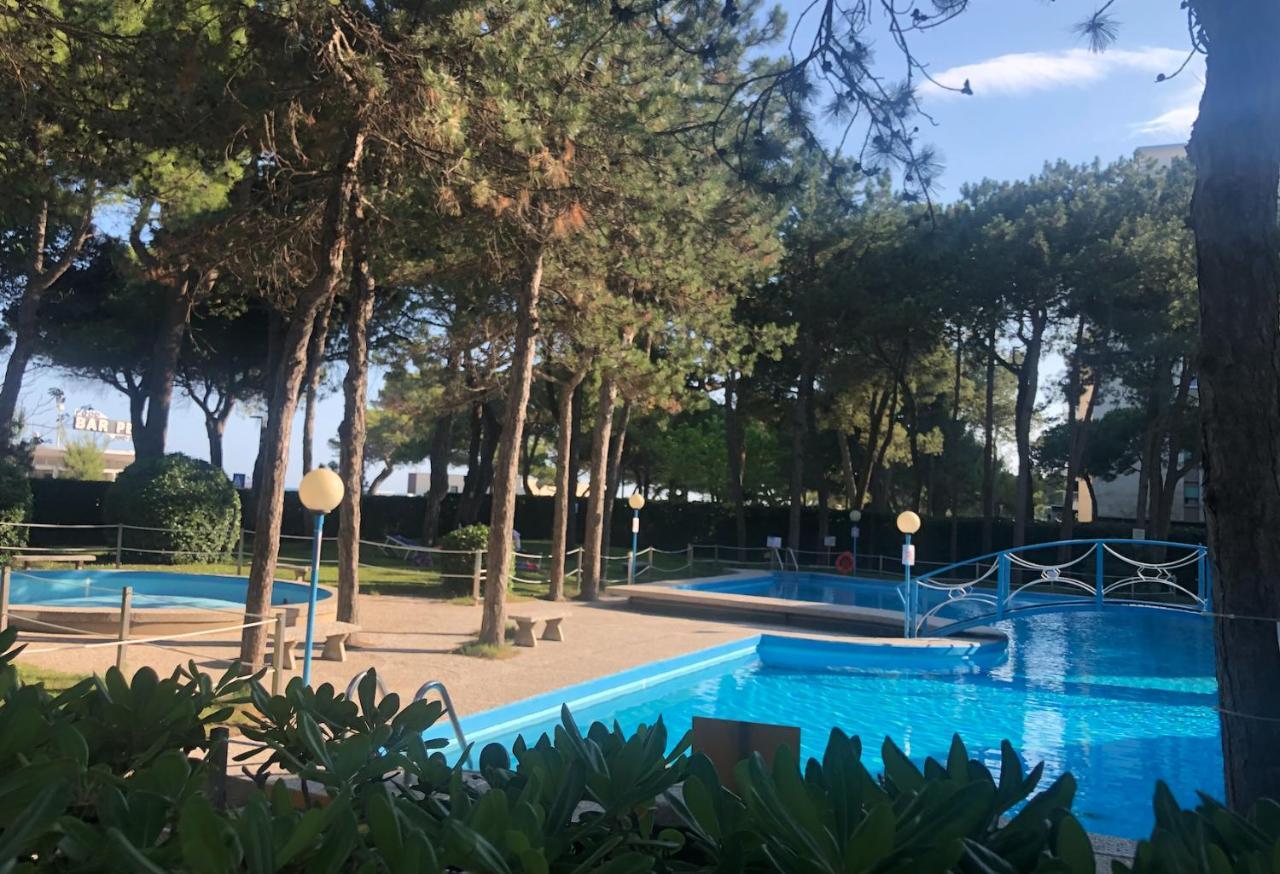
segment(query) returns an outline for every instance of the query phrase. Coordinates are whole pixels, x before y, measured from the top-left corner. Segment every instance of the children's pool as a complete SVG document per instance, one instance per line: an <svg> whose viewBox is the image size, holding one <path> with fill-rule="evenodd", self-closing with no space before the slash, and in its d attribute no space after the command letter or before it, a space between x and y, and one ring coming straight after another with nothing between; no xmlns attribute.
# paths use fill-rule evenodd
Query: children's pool
<svg viewBox="0 0 1280 874"><path fill-rule="evenodd" d="M244 606L249 580L240 577L155 571L140 571L87 569L80 570L13 571L10 603L14 605L41 605L63 607L120 607L122 588L129 587L133 589L132 604L133 608L188 608L225 609ZM306 604L309 591L308 585L277 581L273 584L272 605ZM330 598L329 590L319 590L318 599Z"/></svg>
<svg viewBox="0 0 1280 874"><path fill-rule="evenodd" d="M92 569L80 570L62 569L43 571L13 570L11 575L10 610L14 624L32 631L113 634L118 632L123 588L131 588L132 629L137 637L152 633L183 633L222 628L242 621L249 580L242 577L150 571ZM280 607L295 605L303 609L309 600L309 585L278 581L273 584L272 605ZM336 611L336 600L331 589L321 587L317 593L317 614L329 619Z"/></svg>
<svg viewBox="0 0 1280 874"><path fill-rule="evenodd" d="M1200 615L1142 607L1109 607L1104 610L1022 616L996 624L1010 636L1004 657L983 654L962 660L910 659L911 669L897 669L880 658L832 658L832 646L766 636L634 670L469 717L463 723L469 739L479 747L494 741L509 745L522 733L530 743L557 723L559 703L568 703L583 730L592 721L616 721L627 729L663 718L677 739L697 715L800 726L803 755L819 756L833 725L863 738L868 767L880 768L879 743L889 735L914 758L945 757L953 732L961 733L972 754L998 770L1000 740L1008 738L1029 764L1045 761L1047 781L1068 770L1080 781L1075 810L1090 831L1132 838L1148 835L1152 822L1150 801L1157 778L1168 781L1181 801L1194 803L1196 789L1221 797L1223 786L1210 622Z"/></svg>

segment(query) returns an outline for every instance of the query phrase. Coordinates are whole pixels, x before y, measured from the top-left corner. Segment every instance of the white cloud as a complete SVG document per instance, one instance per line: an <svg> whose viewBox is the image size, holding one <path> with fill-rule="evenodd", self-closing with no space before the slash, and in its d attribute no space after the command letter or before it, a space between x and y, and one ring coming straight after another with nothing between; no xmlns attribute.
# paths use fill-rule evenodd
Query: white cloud
<svg viewBox="0 0 1280 874"><path fill-rule="evenodd" d="M1130 50L1113 49L1098 54L1081 48L1058 52L1035 52L1006 54L975 63L950 68L934 74L933 78L946 87L959 88L968 79L975 96L1018 96L1065 87L1077 87L1090 84L1117 72L1128 71L1142 71L1153 75L1173 72L1185 59L1187 52L1169 48L1147 47ZM927 94L940 96L957 94L928 82L922 90Z"/></svg>
<svg viewBox="0 0 1280 874"><path fill-rule="evenodd" d="M1203 83L1192 71L1188 71L1193 80L1172 100L1166 104L1168 108L1152 117L1132 125L1132 133L1136 137L1172 142L1177 141L1185 141L1189 136L1193 124L1198 115Z"/></svg>

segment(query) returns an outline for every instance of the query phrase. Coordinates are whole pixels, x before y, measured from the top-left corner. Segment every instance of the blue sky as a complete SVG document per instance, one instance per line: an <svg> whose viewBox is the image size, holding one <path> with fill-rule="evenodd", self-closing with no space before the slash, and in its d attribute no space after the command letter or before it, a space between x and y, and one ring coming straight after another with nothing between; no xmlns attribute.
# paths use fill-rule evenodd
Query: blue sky
<svg viewBox="0 0 1280 874"><path fill-rule="evenodd" d="M1104 54L1092 54L1071 28L1092 11L1092 4L1075 0L972 0L969 11L937 29L912 39L915 52L939 81L958 86L968 77L975 93L971 98L925 88L925 107L937 124L921 123L922 137L940 150L945 169L941 179L941 200L954 199L964 181L1022 178L1037 172L1045 161L1061 158L1076 162L1129 156L1137 146L1185 141L1202 86L1203 65L1198 57L1179 77L1156 84L1157 73L1172 73L1185 57L1188 45L1185 17L1175 0L1119 0L1114 10L1121 27L1117 46ZM54 386L65 390L69 409L90 405L113 417L128 418L125 396L94 383L73 380L47 369L31 371L22 398L34 425L52 425L53 415L47 392ZM257 444L257 422L242 410L228 423L225 444L227 473L251 473ZM199 411L179 397L170 428L169 449L207 458L207 443ZM330 458L328 440L335 434L343 412L337 385L342 373L334 371L317 419L317 452L322 462ZM300 421L295 425L289 481L296 484L301 469ZM879 66L888 74L898 62L891 46L882 45L877 52ZM383 491L393 493L405 490L407 468L386 482ZM806 4L791 0L784 5L794 18Z"/></svg>

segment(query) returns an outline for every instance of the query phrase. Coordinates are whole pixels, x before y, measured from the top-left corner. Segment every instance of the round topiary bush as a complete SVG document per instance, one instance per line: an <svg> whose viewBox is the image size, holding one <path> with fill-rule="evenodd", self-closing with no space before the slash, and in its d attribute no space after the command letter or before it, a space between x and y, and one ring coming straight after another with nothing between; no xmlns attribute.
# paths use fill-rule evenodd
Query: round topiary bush
<svg viewBox="0 0 1280 874"><path fill-rule="evenodd" d="M160 530L128 530L124 537L125 551L136 550L135 557L144 556L145 560L168 563L212 562L229 553L238 539L241 520L240 497L224 472L208 463L179 453L173 453L162 457L141 459L126 467L108 490L104 502L104 517L107 522Z"/></svg>
<svg viewBox="0 0 1280 874"><path fill-rule="evenodd" d="M6 458L0 458L0 523L21 523L29 520L32 512L33 500L27 469L13 460ZM13 548L27 545L28 539L28 528L14 524L0 524L0 555L8 555Z"/></svg>
<svg viewBox="0 0 1280 874"><path fill-rule="evenodd" d="M466 553L445 552L440 558L439 565L443 586L448 594L456 596L470 595L472 591L472 576L474 568L474 551L488 549L489 526L482 524L473 524L456 529L440 539L439 548L443 550L468 550Z"/></svg>

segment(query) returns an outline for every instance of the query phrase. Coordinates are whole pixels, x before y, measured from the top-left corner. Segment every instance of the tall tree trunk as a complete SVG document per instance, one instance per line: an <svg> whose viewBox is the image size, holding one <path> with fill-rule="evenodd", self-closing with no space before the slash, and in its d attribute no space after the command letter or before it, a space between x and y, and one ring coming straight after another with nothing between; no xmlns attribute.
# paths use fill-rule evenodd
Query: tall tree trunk
<svg viewBox="0 0 1280 874"><path fill-rule="evenodd" d="M351 292L347 315L347 368L344 380L344 417L339 430L339 473L344 486L344 494L339 509L337 620L359 624L359 573L361 522L361 505L366 437L366 402L369 364L368 357L368 327L374 308L375 285L364 240L363 205L357 201L354 212L355 242L353 246Z"/></svg>
<svg viewBox="0 0 1280 874"><path fill-rule="evenodd" d="M799 550L800 546L802 512L804 503L806 462L810 422L809 409L812 399L816 366L815 353L810 340L802 339L802 359L796 400L792 408L791 461L789 492L788 547Z"/></svg>
<svg viewBox="0 0 1280 874"><path fill-rule="evenodd" d="M1079 481L1091 422L1100 386L1097 371L1091 371L1086 374L1080 351L1085 338L1085 321L1083 316L1078 319L1075 343L1076 352L1071 358L1067 393L1068 411L1068 453L1062 518L1060 523L1059 540L1072 540L1077 519L1076 507ZM1068 556L1066 550L1060 554L1060 561L1066 561ZM1085 405L1081 410L1082 397Z"/></svg>
<svg viewBox="0 0 1280 874"><path fill-rule="evenodd" d="M210 459L210 464L216 468L222 469L224 460L223 441L226 425L230 415L234 408L234 399L225 397L220 400L220 406L217 410L205 415L205 426L209 445Z"/></svg>
<svg viewBox="0 0 1280 874"><path fill-rule="evenodd" d="M328 335L330 318L336 294L331 296L319 313L308 346L307 368L304 377L305 390L302 441L302 467L304 475L314 467L314 442L315 422Z"/></svg>
<svg viewBox="0 0 1280 874"><path fill-rule="evenodd" d="M384 467L372 478L364 492L369 495L377 495L382 484L391 476L394 471L394 467L390 461L386 461Z"/></svg>
<svg viewBox="0 0 1280 874"><path fill-rule="evenodd" d="M145 423L140 430L135 428L132 435L136 454L138 458L158 457L164 454L179 359L195 304L211 290L217 278L217 271L202 273L194 269L184 271L182 279L171 288L154 342L144 381L147 398Z"/></svg>
<svg viewBox="0 0 1280 874"><path fill-rule="evenodd" d="M1030 313L1031 332L1025 341L1023 358L1017 370L1018 384L1015 411L1015 440L1018 460L1014 517L1013 546L1025 545L1027 524L1033 513L1033 461L1031 453L1031 431L1038 388L1040 360L1048 317L1044 310L1035 310Z"/></svg>
<svg viewBox="0 0 1280 874"><path fill-rule="evenodd" d="M865 460L861 477L856 484L856 492L853 502L854 507L860 509L865 505L868 491L875 471L884 458L881 448L881 431L885 428L886 414L890 423L895 415L896 395L896 382L892 391L873 392L869 405L869 422ZM891 436L892 430L891 424L888 430Z"/></svg>
<svg viewBox="0 0 1280 874"><path fill-rule="evenodd" d="M557 401L557 420L558 424L556 454L555 489L553 504L552 539L549 578L551 600L558 601L564 598L565 581L564 577L568 535L569 510L576 497L576 491L570 455L575 427L574 414L575 410L574 397L586 373L585 368L570 374L569 379L562 384Z"/></svg>
<svg viewBox="0 0 1280 874"><path fill-rule="evenodd" d="M458 523L463 526L476 520L470 517L473 509L477 505L475 496L481 476L481 453L484 425L484 407L482 401L474 401L468 410L468 438L467 467L458 507Z"/></svg>
<svg viewBox="0 0 1280 874"><path fill-rule="evenodd" d="M856 479L850 447L851 436L842 431L838 431L836 435L840 456L842 473L847 502L850 510L859 510L862 509L854 504L857 488Z"/></svg>
<svg viewBox="0 0 1280 874"><path fill-rule="evenodd" d="M254 549L246 601L246 623L267 620L271 614L272 591L278 558L291 428L306 365L307 348L316 316L342 274L348 234L348 217L364 143L363 131L354 132L345 147L344 160L328 198L322 227L316 276L297 295L288 328L281 342L277 368L272 377L261 482L257 497ZM262 664L267 630L266 624L243 629L240 661L255 670Z"/></svg>
<svg viewBox="0 0 1280 874"><path fill-rule="evenodd" d="M490 401L480 405L481 438L474 466L469 468L467 482L464 488L464 494L459 506L459 522L464 525L479 522L486 497L490 492L494 478L495 460L501 443L503 426L495 411L494 403ZM515 461L518 470L518 444Z"/></svg>
<svg viewBox="0 0 1280 874"><path fill-rule="evenodd" d="M581 503L577 493L578 476L582 468L581 459L585 438L580 428L575 427L571 436L570 451L570 473L573 489L570 494L566 530L566 549L571 549L580 544L578 538ZM572 397L574 423L582 420L583 391L576 391Z"/></svg>
<svg viewBox="0 0 1280 874"><path fill-rule="evenodd" d="M427 546L434 546L439 536L441 510L445 496L448 492L448 463L452 445L453 413L445 413L437 418L433 427L429 449L429 484L422 528L422 543Z"/></svg>
<svg viewBox="0 0 1280 874"><path fill-rule="evenodd" d="M617 496L622 469L622 460L631 412L631 403L628 399L623 405L618 421L613 427L606 471L607 496L604 505L602 528L603 547L602 554L607 557L610 553L611 545L612 520L617 501Z"/></svg>
<svg viewBox="0 0 1280 874"><path fill-rule="evenodd" d="M731 369L725 383L724 424L728 466L728 490L729 498L734 507L736 542L739 549L746 548L746 520L744 486L745 444L742 419L739 407L741 403L741 376Z"/></svg>
<svg viewBox="0 0 1280 874"><path fill-rule="evenodd" d="M591 601L598 599L601 587L603 507L608 497L606 480L607 476L608 451L617 392L616 384L610 374L602 377L599 390L596 423L593 431L590 464L590 487L583 544L581 590L580 599Z"/></svg>
<svg viewBox="0 0 1280 874"><path fill-rule="evenodd" d="M866 494L870 490L876 509L883 509L888 506L888 495L886 490L881 489L879 493L872 489L873 481L881 482L884 461L896 429L896 417L898 390L896 380L892 389L882 393L870 431L866 469L862 480L858 485L859 494L855 506L862 507L866 502ZM882 437L879 436L881 429L884 433Z"/></svg>
<svg viewBox="0 0 1280 874"><path fill-rule="evenodd" d="M995 443L994 438L996 358L996 334L994 326L988 329L986 348L987 354L985 381L984 416L983 423L983 468L981 492L982 518L982 554L992 552L995 509Z"/></svg>
<svg viewBox="0 0 1280 874"><path fill-rule="evenodd" d="M50 264L47 251L49 212L48 200L42 200L32 223L31 257L27 266L17 312L13 325L14 340L0 390L0 449L8 448L19 436L16 432L18 403L27 366L34 354L40 307L46 292L65 273L82 250L92 228L93 211L96 201L96 190L92 185L87 188L79 225L60 256Z"/></svg>
<svg viewBox="0 0 1280 874"><path fill-rule="evenodd" d="M1242 0L1232 3L1191 0L1209 44L1204 91L1188 151L1198 171L1191 216L1197 245L1201 332L1199 376L1208 531L1214 570L1215 636L1227 802L1241 811L1262 797L1280 798L1280 655L1274 621L1280 614L1280 539L1258 533L1280 531L1280 479L1274 472L1280 449L1280 232L1277 222L1277 189L1280 184L1280 39L1280 5L1271 0ZM1273 621L1228 618L1261 616Z"/></svg>
<svg viewBox="0 0 1280 874"><path fill-rule="evenodd" d="M543 252L539 248L532 260L528 276L518 291L516 325L506 397L505 420L493 483L483 614L480 643L498 645L503 641L506 618L505 604L513 547L512 541L518 468L518 451L526 420L539 325L539 301L543 271Z"/></svg>

